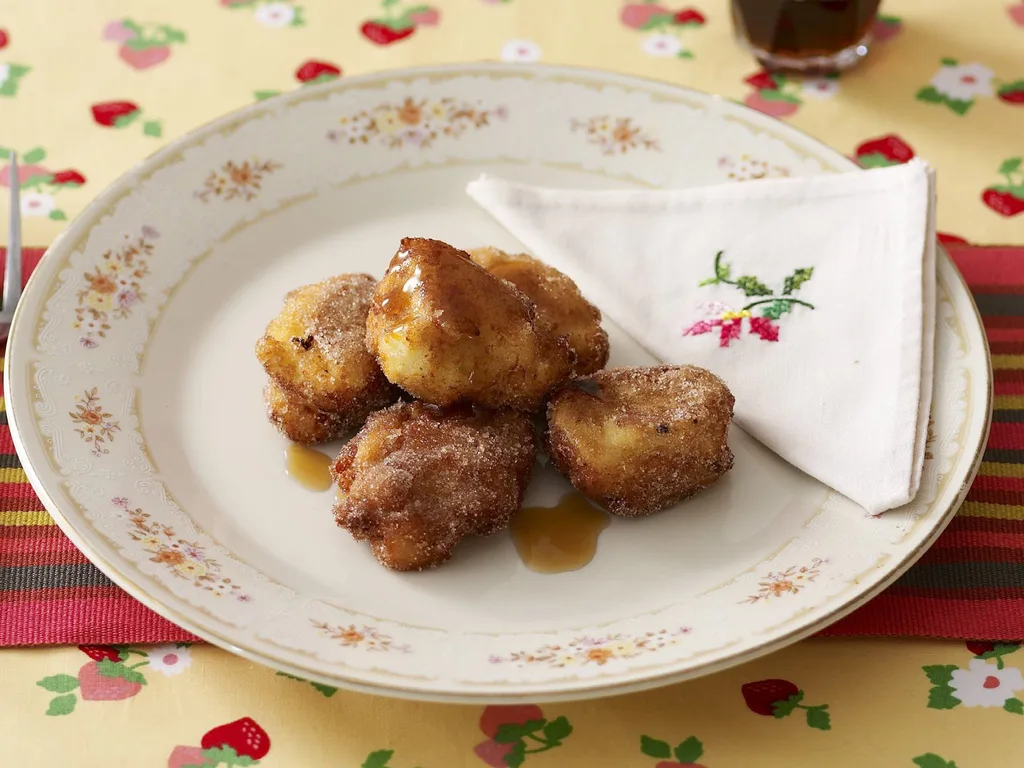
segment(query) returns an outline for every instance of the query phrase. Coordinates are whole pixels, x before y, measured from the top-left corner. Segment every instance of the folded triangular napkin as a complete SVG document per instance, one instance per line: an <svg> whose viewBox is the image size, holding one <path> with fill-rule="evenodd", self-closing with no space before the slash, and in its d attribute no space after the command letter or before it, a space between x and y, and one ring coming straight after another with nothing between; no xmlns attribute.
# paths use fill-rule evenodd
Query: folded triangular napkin
<svg viewBox="0 0 1024 768"><path fill-rule="evenodd" d="M736 423L782 458L876 514L910 502L920 483L932 389L935 315L934 174L924 162L916 161L894 168L787 179L772 179L675 190L601 191L536 188L485 176L467 186L468 193L538 257L570 275L607 316L665 363L701 365L723 377L736 397Z"/></svg>

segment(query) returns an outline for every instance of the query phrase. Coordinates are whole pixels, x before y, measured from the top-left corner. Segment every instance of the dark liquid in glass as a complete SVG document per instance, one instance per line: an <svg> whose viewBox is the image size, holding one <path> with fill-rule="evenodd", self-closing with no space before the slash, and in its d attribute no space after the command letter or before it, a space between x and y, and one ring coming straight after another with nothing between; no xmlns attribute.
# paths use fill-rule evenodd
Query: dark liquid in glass
<svg viewBox="0 0 1024 768"><path fill-rule="evenodd" d="M856 45L864 39L878 11L880 0L732 0L734 21L738 32L760 58L767 53L772 59L796 61L831 57Z"/></svg>

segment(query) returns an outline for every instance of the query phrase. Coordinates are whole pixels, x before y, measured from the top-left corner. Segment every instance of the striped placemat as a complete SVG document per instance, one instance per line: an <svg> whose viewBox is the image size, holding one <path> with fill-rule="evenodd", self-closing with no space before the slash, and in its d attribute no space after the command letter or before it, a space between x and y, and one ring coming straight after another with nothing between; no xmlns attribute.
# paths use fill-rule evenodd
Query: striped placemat
<svg viewBox="0 0 1024 768"><path fill-rule="evenodd" d="M981 472L959 514L933 548L893 587L822 634L834 635L902 635L994 640L1024 639L1024 247L980 247L951 244L947 247L974 292L992 349L995 372L995 417ZM0 617L0 646L35 644L145 643L196 639L136 602L109 581L58 530L31 489L14 450L5 413L0 410ZM25 274L37 263L42 251L27 253Z"/></svg>

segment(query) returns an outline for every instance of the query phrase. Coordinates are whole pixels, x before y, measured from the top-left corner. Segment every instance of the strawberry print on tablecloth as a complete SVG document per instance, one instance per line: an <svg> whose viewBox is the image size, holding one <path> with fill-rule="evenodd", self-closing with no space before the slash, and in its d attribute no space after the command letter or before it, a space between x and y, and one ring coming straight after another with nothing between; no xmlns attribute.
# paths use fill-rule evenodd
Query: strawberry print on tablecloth
<svg viewBox="0 0 1024 768"><path fill-rule="evenodd" d="M693 58L693 53L686 47L684 36L687 32L705 26L706 16L697 9L688 7L677 10L673 10L653 0L644 0L640 2L630 2L624 5L620 13L620 20L623 25L631 29L645 33L642 42L643 51L654 57L688 59Z"/></svg>
<svg viewBox="0 0 1024 768"><path fill-rule="evenodd" d="M788 78L784 74L761 71L744 79L744 82L756 90L744 98L743 103L750 107L768 115L780 118L792 115L809 99L818 101L832 99L839 93L839 77L832 76L798 79Z"/></svg>
<svg viewBox="0 0 1024 768"><path fill-rule="evenodd" d="M166 61L171 55L173 45L186 42L188 36L181 30L161 23L140 23L128 18L110 21L104 28L102 35L104 40L119 43L118 54L119 58L135 70L147 69Z"/></svg>
<svg viewBox="0 0 1024 768"><path fill-rule="evenodd" d="M1024 679L1019 668L1007 666L1003 658L1021 649L1021 643L1000 642L968 641L965 648L974 655L965 669L956 665L932 665L921 667L932 687L928 691L927 708L947 710L962 706L969 707L1000 708L1015 715L1024 715L1024 702L1021 698L1024 693Z"/></svg>
<svg viewBox="0 0 1024 768"><path fill-rule="evenodd" d="M660 760L654 768L705 768L696 762L703 757L704 749L702 742L692 735L681 741L673 747L670 743L642 734L640 741L640 750L643 755Z"/></svg>
<svg viewBox="0 0 1024 768"><path fill-rule="evenodd" d="M19 152L20 211L24 217L45 217L55 221L63 221L67 219L66 213L57 207L55 195L64 190L73 190L85 184L87 179L80 171L70 168L52 171L40 164L46 159L47 153L43 147L35 147L25 152ZM0 187L9 187L11 170L8 162L0 171ZM0 147L0 160L9 160L11 153L10 148Z"/></svg>
<svg viewBox="0 0 1024 768"><path fill-rule="evenodd" d="M129 101L110 101L93 104L90 109L95 123L101 127L123 129L139 121L143 115L143 111L136 103ZM143 135L158 138L162 135L162 124L160 120L144 120L141 124Z"/></svg>
<svg viewBox="0 0 1024 768"><path fill-rule="evenodd" d="M1024 166L1024 157L1012 157L1004 160L997 171L1005 180L1006 184L997 184L987 187L982 193L982 200L987 207L1006 218L1016 216L1024 212Z"/></svg>
<svg viewBox="0 0 1024 768"><path fill-rule="evenodd" d="M813 277L813 267L798 268L785 278L781 291L777 293L754 276L744 275L732 278L732 265L722 259L724 252L719 251L714 258L714 276L701 281L698 286L730 285L742 292L749 302L737 309L716 301L706 302L697 307L704 311L706 316L684 329L683 336L696 336L712 333L717 329L720 347L729 347L731 342L740 339L744 321L748 321L748 333L756 335L763 341L779 342L779 327L777 323L783 315L792 312L796 306L814 310L815 306L794 296ZM822 561L816 559L815 570ZM756 308L760 315L753 314Z"/></svg>
<svg viewBox="0 0 1024 768"><path fill-rule="evenodd" d="M1018 2L1013 4L1008 5L1006 9L1010 19L1013 23L1024 28L1024 2Z"/></svg>
<svg viewBox="0 0 1024 768"><path fill-rule="evenodd" d="M285 0L277 0L270 2L263 0L220 0L220 5L231 10L244 10L251 11L256 22L265 27L273 29L291 27L300 27L305 25L305 9L301 6Z"/></svg>
<svg viewBox="0 0 1024 768"><path fill-rule="evenodd" d="M364 38L377 45L386 46L410 37L421 27L435 26L440 22L441 16L439 9L431 5L410 3L403 0L380 0L380 11L377 16L366 21L360 26L360 31Z"/></svg>
<svg viewBox="0 0 1024 768"><path fill-rule="evenodd" d="M304 62L296 69L294 76L301 86L311 85L336 79L342 75L342 68L330 62L313 59ZM283 91L277 90L262 90L253 92L254 98L259 101L278 95Z"/></svg>
<svg viewBox="0 0 1024 768"><path fill-rule="evenodd" d="M540 707L533 705L497 705L486 707L480 718L479 727L488 739L474 746L474 754L491 768L518 768L525 763L529 755L545 752L561 746L573 733L573 727L566 717L561 716L548 721Z"/></svg>
<svg viewBox="0 0 1024 768"><path fill-rule="evenodd" d="M267 733L256 721L249 717L243 717L239 719L213 728L203 735L199 746L181 745L174 747L167 761L167 768L209 768L239 766L250 766L259 763L270 751L271 741Z"/></svg>
<svg viewBox="0 0 1024 768"><path fill-rule="evenodd" d="M903 28L902 19L897 16L878 14L872 26L872 33L874 41L880 42L884 42L897 36L902 32Z"/></svg>
<svg viewBox="0 0 1024 768"><path fill-rule="evenodd" d="M80 698L84 701L114 701L130 698L138 694L147 683L146 669L170 677L180 675L191 665L191 653L187 642L171 645L162 645L147 649L115 645L83 645L78 648L91 659L79 669L77 675L61 674L44 677L36 683L39 687L55 695L51 700L45 714L49 716L69 715L74 711Z"/></svg>
<svg viewBox="0 0 1024 768"><path fill-rule="evenodd" d="M806 722L809 727L826 731L831 729L831 720L827 704L811 705L804 704L804 691L791 681L782 679L766 679L742 684L741 693L748 709L755 714L782 719L788 717L798 710L803 710Z"/></svg>

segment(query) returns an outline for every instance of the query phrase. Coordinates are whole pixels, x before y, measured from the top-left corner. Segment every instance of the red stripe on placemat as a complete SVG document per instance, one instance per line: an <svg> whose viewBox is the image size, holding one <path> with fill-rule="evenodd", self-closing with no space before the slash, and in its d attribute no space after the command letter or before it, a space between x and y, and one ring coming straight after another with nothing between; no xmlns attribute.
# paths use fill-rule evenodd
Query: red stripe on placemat
<svg viewBox="0 0 1024 768"><path fill-rule="evenodd" d="M891 588L854 613L825 630L823 635L904 635L975 639L1016 639L1024 636L1024 520L1013 519L1011 508L1024 506L1024 479L980 475L971 491L972 515L957 517L929 553ZM26 524L31 514L43 508L27 483L0 483L0 511L22 523L0 527L0 575L6 574L8 589L0 581L0 645L68 643L143 643L198 639L160 617L111 584L90 566L55 526ZM946 247L977 294L1001 298L986 303L1007 312L1006 296L1021 296L1021 314L983 317L993 354L1024 355L1024 248L983 248L951 245ZM1024 463L1024 422L1016 421L1018 410L1001 409L993 428L986 460L1008 463ZM1001 369L993 374L996 395L1024 395L1024 370ZM8 427L0 425L0 456L14 454Z"/></svg>

